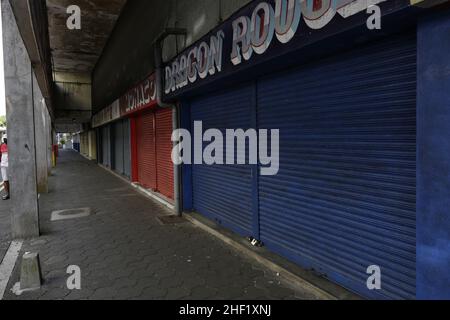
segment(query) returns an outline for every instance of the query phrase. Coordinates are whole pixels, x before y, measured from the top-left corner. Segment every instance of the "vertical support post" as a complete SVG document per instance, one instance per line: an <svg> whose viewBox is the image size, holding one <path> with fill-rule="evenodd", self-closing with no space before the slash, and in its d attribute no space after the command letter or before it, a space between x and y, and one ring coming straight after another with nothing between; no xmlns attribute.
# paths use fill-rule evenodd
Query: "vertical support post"
<svg viewBox="0 0 450 320"><path fill-rule="evenodd" d="M192 165L187 164L183 164L181 169L182 179L182 211L193 211L193 193L192 170ZM191 118L190 103L184 103L180 105L179 113L180 121L180 128L188 130L190 132L192 132L191 127Z"/></svg>
<svg viewBox="0 0 450 320"><path fill-rule="evenodd" d="M137 155L138 149L137 142L136 121L137 121L135 117L131 117L130 120L130 134L131 162L131 179L133 183L138 182L138 163L137 159L138 153Z"/></svg>
<svg viewBox="0 0 450 320"><path fill-rule="evenodd" d="M32 67L28 54L18 29L9 1L1 0L3 31L5 78L6 105L8 128L9 160L9 168L11 188L11 201L13 201L12 220L12 238L31 238L39 236L39 217L36 166L35 123L34 117Z"/></svg>
<svg viewBox="0 0 450 320"><path fill-rule="evenodd" d="M33 76L33 100L35 116L35 130L36 152L37 180L38 193L48 193L48 174L47 163L46 132L45 128L46 124L46 120L45 115L46 109L45 102L41 93L38 86L37 80L35 76Z"/></svg>
<svg viewBox="0 0 450 320"><path fill-rule="evenodd" d="M113 171L117 169L117 165L115 157L115 151L116 147L115 142L117 138L116 135L115 130L114 128L116 124L114 123L112 123L108 125L109 130L109 134L110 138L109 142L110 146L110 169ZM86 133L86 138L88 135L88 133Z"/></svg>
<svg viewBox="0 0 450 320"><path fill-rule="evenodd" d="M450 275L449 271L450 251L450 147L450 80L449 72L450 60L450 10L443 10L430 15L419 21L418 30L418 138L417 185L417 299L450 299Z"/></svg>
<svg viewBox="0 0 450 320"><path fill-rule="evenodd" d="M101 132L99 128L97 128L95 129L96 133L96 142L97 140L96 153L97 163L100 164L103 162L102 147L102 140L101 142L102 137Z"/></svg>
<svg viewBox="0 0 450 320"><path fill-rule="evenodd" d="M92 130L92 156L93 160L97 160L97 139L96 135L97 135L95 130Z"/></svg>
<svg viewBox="0 0 450 320"><path fill-rule="evenodd" d="M46 142L47 156L47 167L48 176L52 175L51 174L52 166L52 144L53 146L52 137L52 119L47 109L46 116L47 122L46 131L46 136L47 144Z"/></svg>
<svg viewBox="0 0 450 320"><path fill-rule="evenodd" d="M175 214L181 217L183 209L182 206L181 187L182 189L181 165L172 164L174 165L174 188ZM180 107L178 104L173 107L172 111L173 131L180 129L179 111ZM173 145L174 148L177 144L175 141Z"/></svg>
<svg viewBox="0 0 450 320"><path fill-rule="evenodd" d="M109 159L109 169L114 170L115 163L114 156L115 145L114 142L114 135L113 124L111 123L107 125L108 134L109 138L109 143L108 147L109 155L108 153Z"/></svg>
<svg viewBox="0 0 450 320"><path fill-rule="evenodd" d="M56 131L52 129L52 166L55 167L56 167L58 154L58 144Z"/></svg>
<svg viewBox="0 0 450 320"><path fill-rule="evenodd" d="M257 165L252 165L252 202L253 224L253 237L258 240L260 240L260 227L259 204L259 164L255 164ZM255 83L252 87L253 92L252 99L251 110L249 110L251 117L251 123L252 129L258 130L257 105L257 84ZM259 155L259 144L258 142L257 151Z"/></svg>

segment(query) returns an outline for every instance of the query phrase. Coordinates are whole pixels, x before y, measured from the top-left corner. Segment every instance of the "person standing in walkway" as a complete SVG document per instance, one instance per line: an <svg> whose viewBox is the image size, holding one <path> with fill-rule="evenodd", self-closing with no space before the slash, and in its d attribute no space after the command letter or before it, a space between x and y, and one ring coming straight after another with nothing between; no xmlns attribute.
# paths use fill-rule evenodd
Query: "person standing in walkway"
<svg viewBox="0 0 450 320"><path fill-rule="evenodd" d="M2 143L0 147L1 155L1 163L0 161L2 179L6 194L4 195L2 199L5 200L9 200L10 198L10 189L8 173L8 149L7 142L7 138L6 134L3 138L3 139Z"/></svg>

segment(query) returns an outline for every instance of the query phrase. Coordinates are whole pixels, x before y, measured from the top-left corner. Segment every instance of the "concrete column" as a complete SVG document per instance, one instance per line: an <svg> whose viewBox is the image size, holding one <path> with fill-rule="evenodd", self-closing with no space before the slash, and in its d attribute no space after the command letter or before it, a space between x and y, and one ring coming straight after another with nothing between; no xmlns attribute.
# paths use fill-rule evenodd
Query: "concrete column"
<svg viewBox="0 0 450 320"><path fill-rule="evenodd" d="M56 166L57 160L57 156L58 155L54 154L53 146L56 145L57 145L58 141L57 139L57 135L56 131L52 128L51 136L52 142L52 169L55 164Z"/></svg>
<svg viewBox="0 0 450 320"><path fill-rule="evenodd" d="M51 133L52 137L52 145L56 145L58 142L57 138L57 134L55 130L52 129L52 135Z"/></svg>
<svg viewBox="0 0 450 320"><path fill-rule="evenodd" d="M92 161L93 157L93 145L92 141L93 141L92 133L90 130L87 135L88 139L88 149L89 157Z"/></svg>
<svg viewBox="0 0 450 320"><path fill-rule="evenodd" d="M450 198L450 60L450 10L443 10L420 20L418 28L418 139L417 212L417 299L450 299Z"/></svg>
<svg viewBox="0 0 450 320"><path fill-rule="evenodd" d="M97 160L97 155L96 144L97 142L96 133L94 130L90 130L88 135L89 137L89 158L92 160Z"/></svg>
<svg viewBox="0 0 450 320"><path fill-rule="evenodd" d="M81 133L80 138L80 150L82 155L86 156L86 148L85 133L83 133L85 132Z"/></svg>
<svg viewBox="0 0 450 320"><path fill-rule="evenodd" d="M37 79L33 76L33 98L35 114L35 126L36 148L36 156L37 178L37 185L38 193L48 193L48 171L46 127L46 116L47 108L45 102L38 86Z"/></svg>
<svg viewBox="0 0 450 320"><path fill-rule="evenodd" d="M6 107L8 126L9 166L11 189L11 201L13 201L12 220L12 237L17 238L30 238L39 236L39 216L36 171L35 133L34 118L32 67L25 47L17 26L10 4L8 0L1 0L3 31L5 78Z"/></svg>
<svg viewBox="0 0 450 320"><path fill-rule="evenodd" d="M46 117L47 119L46 133L47 141L47 159L48 173L49 177L51 175L52 167L52 146L53 142L52 133L52 119L47 109Z"/></svg>

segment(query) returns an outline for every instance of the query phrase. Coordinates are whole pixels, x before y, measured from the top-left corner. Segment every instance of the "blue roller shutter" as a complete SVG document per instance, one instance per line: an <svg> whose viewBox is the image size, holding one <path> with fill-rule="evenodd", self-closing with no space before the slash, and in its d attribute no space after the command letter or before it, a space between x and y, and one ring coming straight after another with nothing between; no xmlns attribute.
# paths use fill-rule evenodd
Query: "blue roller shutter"
<svg viewBox="0 0 450 320"><path fill-rule="evenodd" d="M102 164L107 167L111 168L111 154L110 133L110 129L109 125L102 127L101 131L102 141Z"/></svg>
<svg viewBox="0 0 450 320"><path fill-rule="evenodd" d="M129 178L131 178L131 150L130 129L130 121L129 119L125 119L124 121L123 119L123 124L124 154L123 153L124 159L124 175Z"/></svg>
<svg viewBox="0 0 450 320"><path fill-rule="evenodd" d="M277 176L260 176L259 183L260 238L269 248L308 268L314 269L340 284L366 297L386 299L415 299L416 209L416 38L411 36L397 38L321 61L316 64L268 77L258 82L258 124L260 128L280 129L280 170ZM368 277L367 268L372 265L380 266L382 273L382 290L369 291L366 284Z"/></svg>
<svg viewBox="0 0 450 320"><path fill-rule="evenodd" d="M251 167L235 165L194 165L192 169L193 185L193 202L194 210L206 216L244 236L252 235L252 180ZM203 131L214 128L221 130L225 136L225 129L249 129L251 125L254 86L244 86L224 93L213 94L191 102L191 121L203 121Z"/></svg>
<svg viewBox="0 0 450 320"><path fill-rule="evenodd" d="M124 121L120 120L113 124L114 135L113 133L114 141L114 169L118 174L123 175L125 170L124 169L124 129L123 122Z"/></svg>

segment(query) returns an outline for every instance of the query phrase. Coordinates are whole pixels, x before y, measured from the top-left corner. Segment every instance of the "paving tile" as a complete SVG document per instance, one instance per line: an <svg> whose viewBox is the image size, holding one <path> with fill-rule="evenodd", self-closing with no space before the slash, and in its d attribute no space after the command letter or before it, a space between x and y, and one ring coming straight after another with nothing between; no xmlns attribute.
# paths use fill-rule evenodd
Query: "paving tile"
<svg viewBox="0 0 450 320"><path fill-rule="evenodd" d="M214 299L214 298L219 291L219 289L205 286L200 286L202 287L197 287L192 289L191 291L191 295L188 297L194 300L201 300Z"/></svg>
<svg viewBox="0 0 450 320"><path fill-rule="evenodd" d="M197 227L188 223L178 226L160 224L157 220L158 216L169 213L165 207L140 195L129 185L73 152L65 151L61 154L54 176L50 177L50 188L57 191L41 196L40 206L43 237L24 242L23 251L40 252L45 280L42 290L17 297L8 288L5 298L12 300L42 299L47 300L77 300L98 299L103 300L172 299L310 299L314 296L307 289L294 291L281 283L275 275ZM51 212L58 209L89 207L94 212L90 217L58 223L50 223ZM69 291L66 287L67 275L66 270L69 265L80 266L82 290ZM4 213L0 210L0 231L7 225ZM10 286L19 280L19 267L16 266Z"/></svg>

